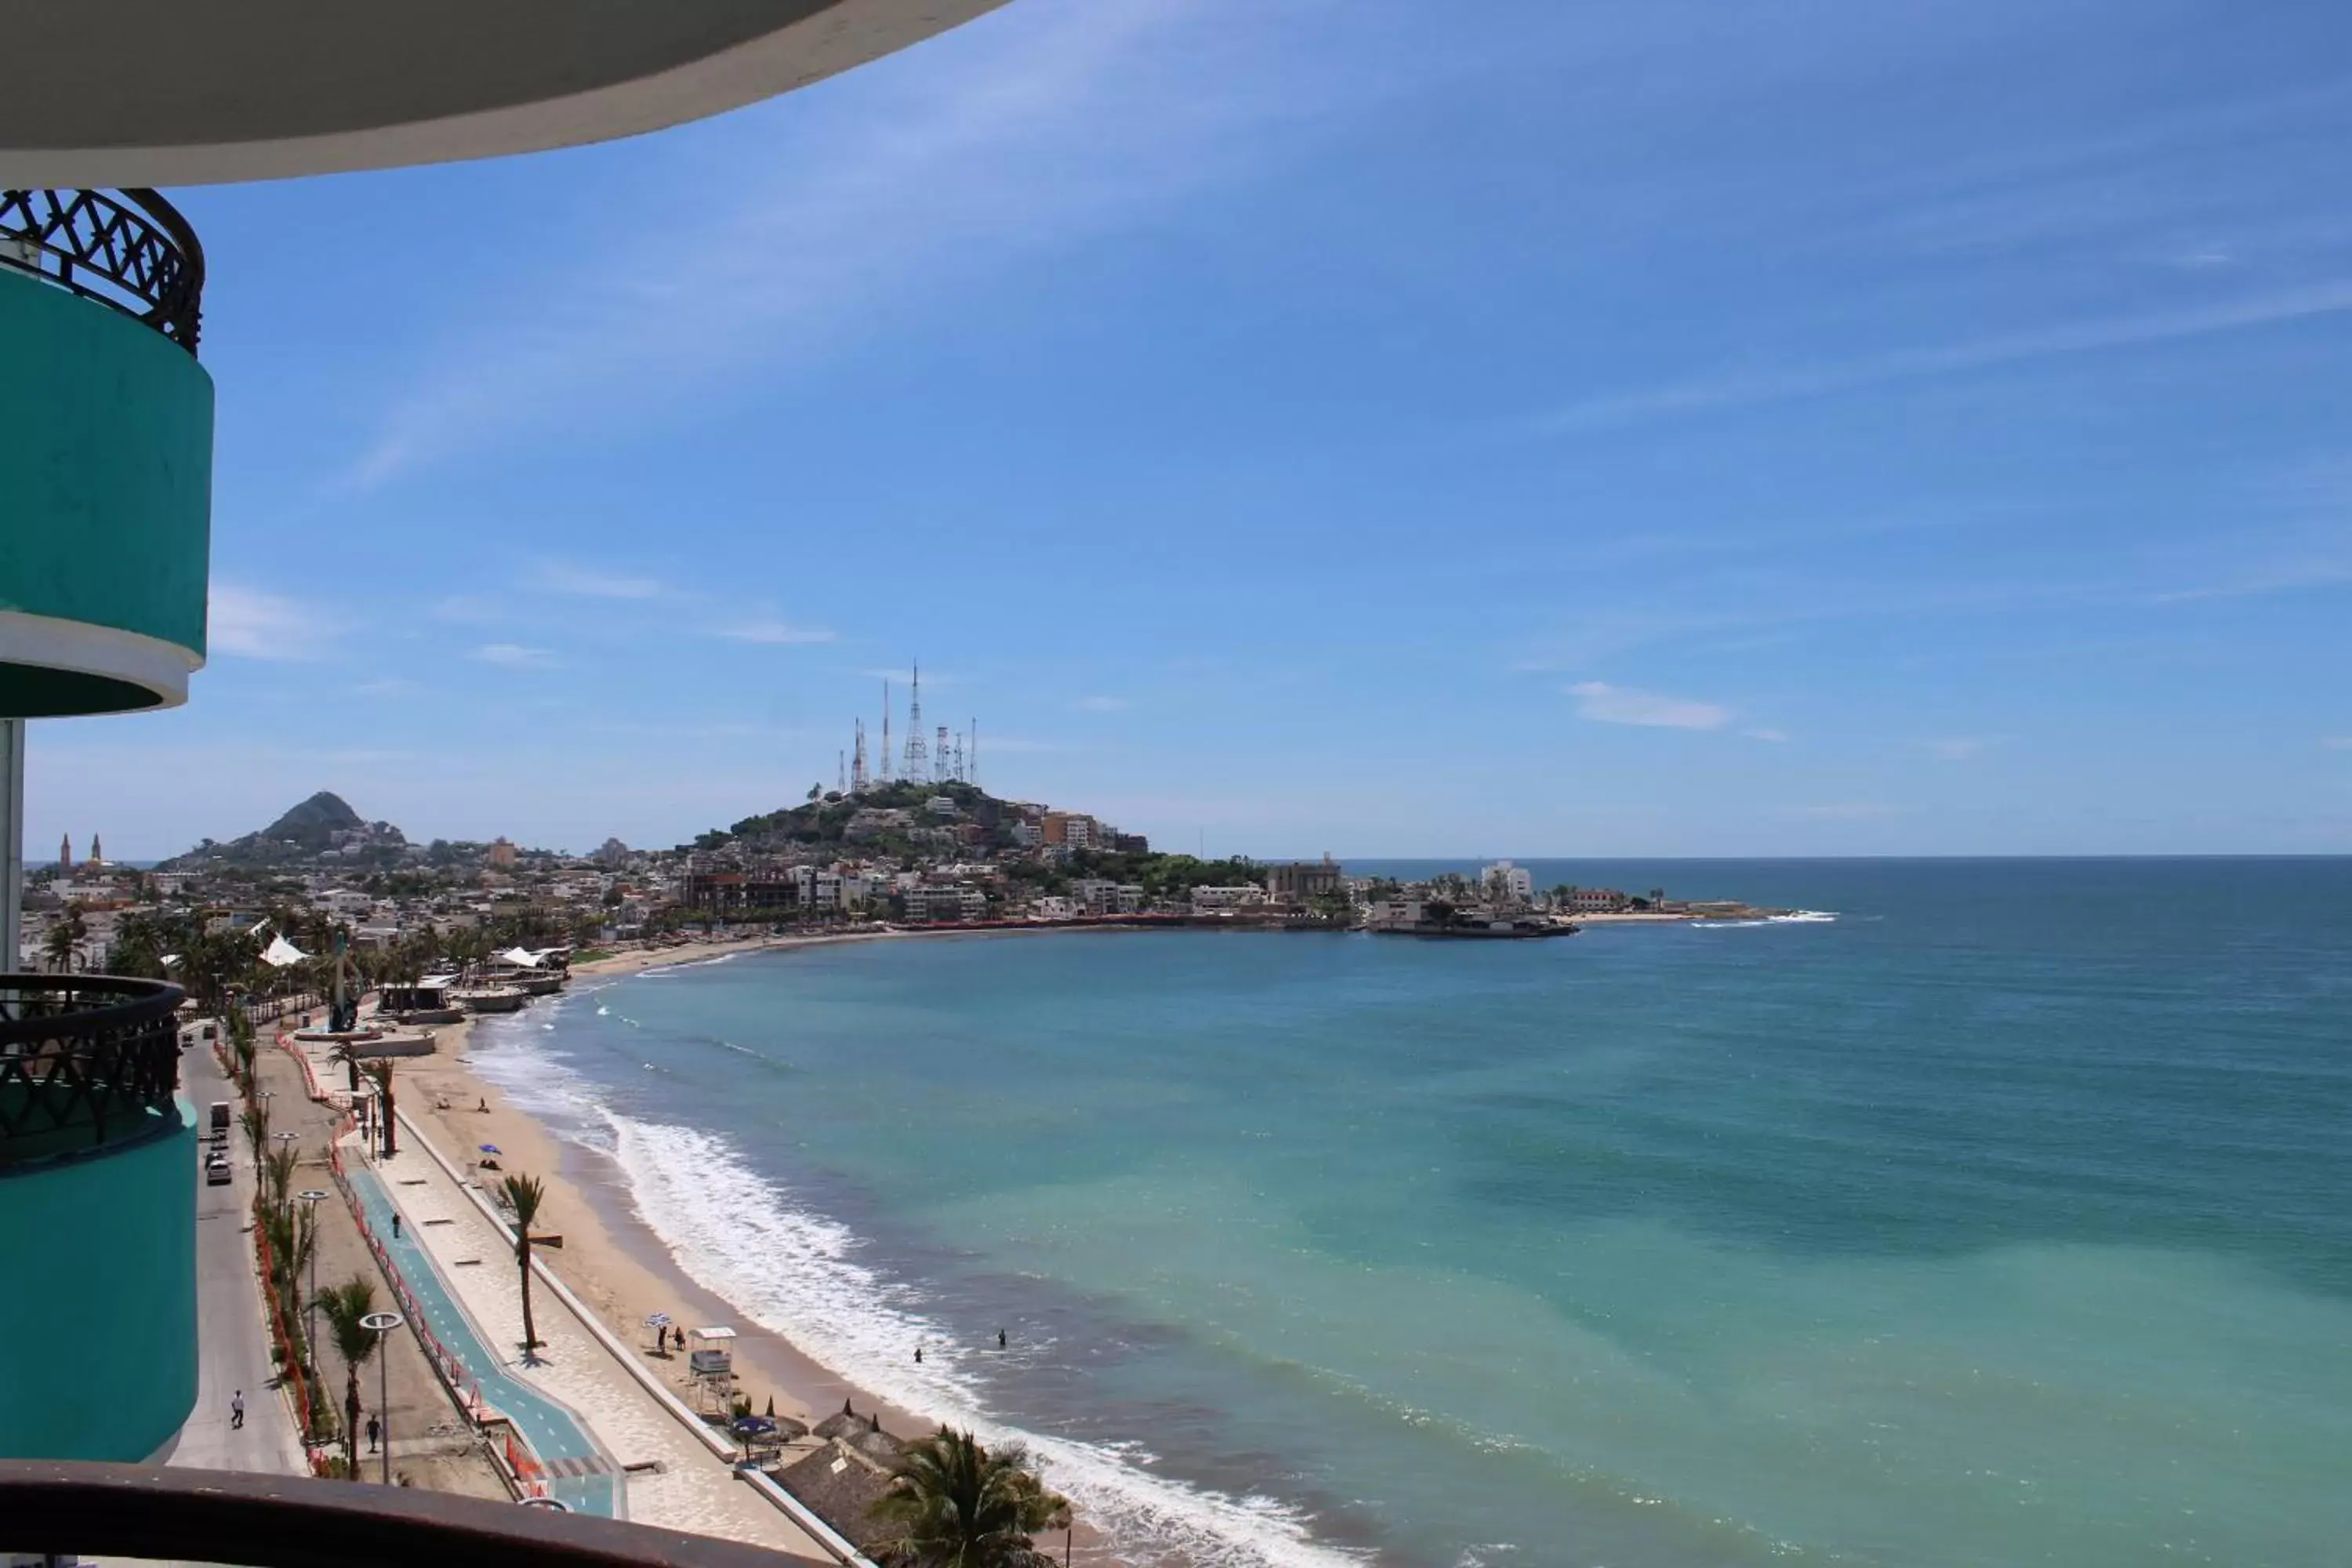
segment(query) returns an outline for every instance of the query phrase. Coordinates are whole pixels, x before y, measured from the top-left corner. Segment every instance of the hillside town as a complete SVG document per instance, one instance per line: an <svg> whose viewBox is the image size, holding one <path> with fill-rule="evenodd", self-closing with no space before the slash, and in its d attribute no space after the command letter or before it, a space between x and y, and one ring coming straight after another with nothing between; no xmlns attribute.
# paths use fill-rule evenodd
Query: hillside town
<svg viewBox="0 0 2352 1568"><path fill-rule="evenodd" d="M589 951L678 943L717 932L1120 925L1206 925L1439 935L1559 935L1592 920L1718 918L1761 913L1736 904L1671 902L1662 890L1535 885L1527 868L1506 862L1416 883L1349 874L1333 859L1271 863L1154 852L1146 839L1084 812L996 797L954 779L827 792L667 849L635 849L613 838L586 855L521 847L509 839L410 841L393 823L363 818L338 795L322 792L241 839L206 842L147 868L109 861L96 835L79 858L67 840L55 864L28 869L23 963L31 969L173 974L190 951L233 937L280 938L309 958L341 942L370 979L411 981L520 945Z"/></svg>

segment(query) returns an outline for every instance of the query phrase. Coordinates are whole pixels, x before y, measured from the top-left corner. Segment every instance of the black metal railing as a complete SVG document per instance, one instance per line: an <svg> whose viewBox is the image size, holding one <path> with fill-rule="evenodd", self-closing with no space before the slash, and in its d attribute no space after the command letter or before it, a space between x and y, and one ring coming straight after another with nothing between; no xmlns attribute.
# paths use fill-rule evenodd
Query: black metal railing
<svg viewBox="0 0 2352 1568"><path fill-rule="evenodd" d="M194 230L177 210L152 189L70 190L0 190L0 266L37 274L77 294L99 301L148 324L194 355L199 342L204 258Z"/></svg>
<svg viewBox="0 0 2352 1568"><path fill-rule="evenodd" d="M669 1530L403 1487L218 1471L34 1460L0 1460L0 1552L190 1561L273 1568L351 1568L354 1565L432 1563L464 1568L820 1568L815 1559Z"/></svg>
<svg viewBox="0 0 2352 1568"><path fill-rule="evenodd" d="M176 1126L173 1099L180 1063L175 1010L183 994L180 987L161 982L106 975L0 974L0 1165L78 1152Z"/></svg>

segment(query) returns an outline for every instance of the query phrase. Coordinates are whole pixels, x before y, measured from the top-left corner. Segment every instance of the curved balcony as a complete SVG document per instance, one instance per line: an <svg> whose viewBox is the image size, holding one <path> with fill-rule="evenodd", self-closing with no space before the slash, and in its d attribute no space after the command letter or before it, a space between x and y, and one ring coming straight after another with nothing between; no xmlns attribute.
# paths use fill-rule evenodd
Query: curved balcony
<svg viewBox="0 0 2352 1568"><path fill-rule="evenodd" d="M197 352L204 274L203 252L193 229L173 206L152 189L119 190L0 190L0 265L37 275L85 299L94 300L151 326L193 355Z"/></svg>
<svg viewBox="0 0 2352 1568"><path fill-rule="evenodd" d="M18 1348L0 1362L0 1455L124 1461L158 1454L182 1427L196 1394L197 1142L194 1123L176 1100L178 986L111 976L0 974L0 1343ZM46 1350L62 1314L78 1344L105 1347L99 1355ZM0 1526L8 1522L9 1504L0 1500Z"/></svg>
<svg viewBox="0 0 2352 1568"><path fill-rule="evenodd" d="M8 374L0 379L0 492L8 498L7 527L0 529L0 714L11 718L61 717L173 706L185 700L189 672L205 663L214 392L196 358L205 263L194 233L175 209L151 189L0 189L0 332Z"/></svg>
<svg viewBox="0 0 2352 1568"><path fill-rule="evenodd" d="M184 993L166 983L100 975L0 974L0 1168L78 1154L179 1131L181 1120L174 1102L180 1056L174 1010Z"/></svg>
<svg viewBox="0 0 2352 1568"><path fill-rule="evenodd" d="M26 1553L191 1561L274 1568L344 1568L352 1564L499 1564L508 1568L819 1568L815 1560L707 1536L419 1489L206 1470L37 1461L0 1462L0 1510L10 1551Z"/></svg>

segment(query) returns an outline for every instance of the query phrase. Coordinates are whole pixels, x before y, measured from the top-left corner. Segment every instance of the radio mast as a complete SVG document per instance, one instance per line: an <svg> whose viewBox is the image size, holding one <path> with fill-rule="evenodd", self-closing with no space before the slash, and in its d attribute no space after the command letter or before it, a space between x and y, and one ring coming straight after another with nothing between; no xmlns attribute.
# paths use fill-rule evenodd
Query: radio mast
<svg viewBox="0 0 2352 1568"><path fill-rule="evenodd" d="M922 730L919 697L919 661L913 666L910 688L910 704L902 769L903 777L912 782L927 782L930 773L929 752Z"/></svg>

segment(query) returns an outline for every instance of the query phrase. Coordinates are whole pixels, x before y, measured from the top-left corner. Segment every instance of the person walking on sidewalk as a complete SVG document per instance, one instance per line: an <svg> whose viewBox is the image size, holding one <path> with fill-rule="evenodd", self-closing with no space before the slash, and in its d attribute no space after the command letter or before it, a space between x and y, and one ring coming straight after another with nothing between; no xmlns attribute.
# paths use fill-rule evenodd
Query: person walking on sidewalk
<svg viewBox="0 0 2352 1568"><path fill-rule="evenodd" d="M245 1422L245 1404L240 1388L233 1393L231 1429L240 1429Z"/></svg>
<svg viewBox="0 0 2352 1568"><path fill-rule="evenodd" d="M369 1445L369 1453L377 1452L378 1442L381 1429L378 1417L372 1414L367 1419L365 1431Z"/></svg>

